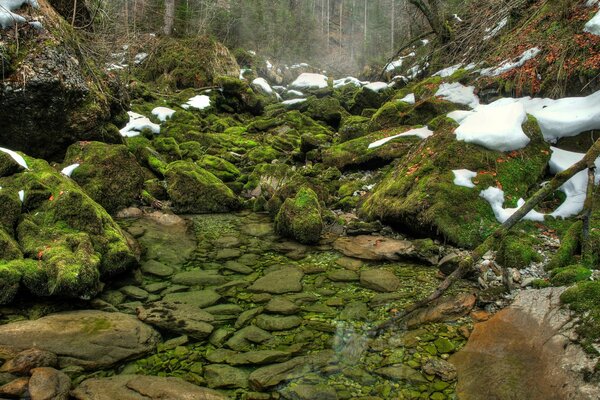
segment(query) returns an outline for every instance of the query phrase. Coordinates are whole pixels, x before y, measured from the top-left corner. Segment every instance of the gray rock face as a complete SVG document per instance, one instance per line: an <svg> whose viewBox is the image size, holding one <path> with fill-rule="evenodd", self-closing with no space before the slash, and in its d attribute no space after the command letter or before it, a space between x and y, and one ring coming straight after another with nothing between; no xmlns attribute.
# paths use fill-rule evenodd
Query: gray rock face
<svg viewBox="0 0 600 400"><path fill-rule="evenodd" d="M187 382L179 378L169 377L143 376L137 375L120 375L108 378L104 378L90 379L83 381L79 387L72 391L73 398L80 400L113 400L117 399L128 400L225 400L228 398L213 390L197 386Z"/></svg>
<svg viewBox="0 0 600 400"><path fill-rule="evenodd" d="M458 374L457 394L459 398L478 400L496 398L500 399L523 398L534 400L566 399L589 400L600 398L600 388L595 384L582 380L584 371L592 371L596 360L589 358L581 348L568 339L573 335L574 328L571 312L561 307L560 296L565 288L548 288L540 290L528 290L519 293L512 305L500 311L487 321L476 325L466 346L449 359L456 366Z"/></svg>
<svg viewBox="0 0 600 400"><path fill-rule="evenodd" d="M66 374L53 368L42 367L33 369L31 377L29 381L29 390L32 400L65 400L69 399L69 394L71 386L71 380Z"/></svg>
<svg viewBox="0 0 600 400"><path fill-rule="evenodd" d="M184 304L178 304L163 302L158 302L136 308L137 314L139 319L152 325L171 331L187 335L200 340L209 336L214 329L211 324L214 320L213 315L196 307Z"/></svg>
<svg viewBox="0 0 600 400"><path fill-rule="evenodd" d="M360 275L360 283L365 287L374 290L382 292L391 292L395 291L399 288L400 284L400 280L395 276L393 272L383 269L373 269L364 271Z"/></svg>
<svg viewBox="0 0 600 400"><path fill-rule="evenodd" d="M269 273L255 281L248 289L249 291L256 292L260 292L276 294L280 294L292 292L300 292L302 289L302 285L301 280L304 276L303 272L295 268L287 267L280 270Z"/></svg>
<svg viewBox="0 0 600 400"><path fill-rule="evenodd" d="M0 369L0 372L4 372L22 374L27 374L31 369L39 367L55 367L58 363L58 358L54 353L38 349L28 349L19 353L13 358L5 362Z"/></svg>
<svg viewBox="0 0 600 400"><path fill-rule="evenodd" d="M78 366L88 369L98 369L111 366L120 361L142 355L153 350L160 339L160 335L153 329L132 316L120 313L111 313L99 311L86 310L53 314L36 320L15 322L0 326L0 346L15 351L32 348L37 348L55 353L58 357L60 367L73 366Z"/></svg>

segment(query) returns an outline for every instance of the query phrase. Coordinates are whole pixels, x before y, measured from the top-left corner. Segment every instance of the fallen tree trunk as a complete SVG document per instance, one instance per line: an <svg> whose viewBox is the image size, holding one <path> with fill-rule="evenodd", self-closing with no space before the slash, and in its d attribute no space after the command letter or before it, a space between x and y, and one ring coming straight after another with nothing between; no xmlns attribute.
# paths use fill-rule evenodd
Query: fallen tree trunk
<svg viewBox="0 0 600 400"><path fill-rule="evenodd" d="M495 244L505 237L511 228L531 211L543 200L576 174L587 168L595 170L595 161L600 155L600 139L598 139L590 148L581 160L564 171L557 174L553 179L531 196L527 202L514 213L468 256L461 260L457 269L450 274L446 278L436 289L436 290L424 299L414 303L398 313L369 332L373 336L378 336L387 329L395 325L400 323L412 313L438 299L450 288L452 284L473 270L475 263L481 259L485 253L494 248Z"/></svg>

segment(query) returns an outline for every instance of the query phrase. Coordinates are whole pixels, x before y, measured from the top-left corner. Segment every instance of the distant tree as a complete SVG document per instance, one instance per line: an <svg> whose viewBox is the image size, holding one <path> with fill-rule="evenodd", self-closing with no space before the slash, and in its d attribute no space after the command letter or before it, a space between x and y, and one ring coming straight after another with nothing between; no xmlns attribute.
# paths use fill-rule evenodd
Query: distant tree
<svg viewBox="0 0 600 400"><path fill-rule="evenodd" d="M450 40L451 36L450 30L446 24L441 12L441 7L440 0L408 0L410 4L414 5L423 15L427 20L432 30L438 37L443 44Z"/></svg>
<svg viewBox="0 0 600 400"><path fill-rule="evenodd" d="M163 31L165 35L172 35L175 19L175 0L165 0L164 20Z"/></svg>

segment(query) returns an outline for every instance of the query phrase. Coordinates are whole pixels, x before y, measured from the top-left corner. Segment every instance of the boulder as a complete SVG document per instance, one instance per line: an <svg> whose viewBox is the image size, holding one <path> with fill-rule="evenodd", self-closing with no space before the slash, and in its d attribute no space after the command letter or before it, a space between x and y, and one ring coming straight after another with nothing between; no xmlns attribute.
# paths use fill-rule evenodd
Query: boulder
<svg viewBox="0 0 600 400"><path fill-rule="evenodd" d="M0 52L7 55L0 84L0 108L2 112L2 129L0 133L0 146L16 150L26 151L33 156L60 161L69 145L80 140L101 140L113 143L121 143L122 139L117 128L108 123L112 114L122 112L122 101L117 100L123 95L106 83L108 79L89 57L84 57L77 45L79 32L66 33L70 28L65 20L49 5L47 0L39 0L40 8L32 11L34 15L43 19L44 30L27 29L27 24L19 29L19 46L10 47L0 43Z"/></svg>
<svg viewBox="0 0 600 400"><path fill-rule="evenodd" d="M382 236L366 235L360 235L349 237L341 237L335 240L333 244L334 249L340 252L346 256L364 260L381 261L397 261L403 258L415 256L415 247L411 241L394 239Z"/></svg>
<svg viewBox="0 0 600 400"><path fill-rule="evenodd" d="M382 292L393 292L397 290L401 283L399 279L393 272L386 269L369 269L361 272L360 277L360 281L361 285L369 289L370 289Z"/></svg>
<svg viewBox="0 0 600 400"><path fill-rule="evenodd" d="M89 310L52 314L36 320L19 321L0 326L0 346L11 351L21 351L25 349L36 348L54 353L58 356L58 364L60 368L71 366L78 366L90 370L107 368L127 359L137 357L152 351L160 340L160 336L155 330L141 322L133 316L123 314Z"/></svg>
<svg viewBox="0 0 600 400"><path fill-rule="evenodd" d="M301 325L303 320L299 317L295 316L274 316L263 314L256 317L256 326L267 331L280 331L293 329Z"/></svg>
<svg viewBox="0 0 600 400"><path fill-rule="evenodd" d="M213 364L205 367L204 370L204 376L210 388L248 388L248 374L243 370L223 364Z"/></svg>
<svg viewBox="0 0 600 400"><path fill-rule="evenodd" d="M303 187L298 192L295 197L286 199L280 209L275 219L275 231L280 235L294 239L301 243L308 244L319 242L323 228L322 213L320 204L316 193L311 189L307 187Z"/></svg>
<svg viewBox="0 0 600 400"><path fill-rule="evenodd" d="M290 267L286 267L277 271L271 272L256 280L248 289L251 292L265 293L280 294L292 292L300 292L302 289L302 285L301 281L305 273L296 268Z"/></svg>
<svg viewBox="0 0 600 400"><path fill-rule="evenodd" d="M160 400L164 399L177 400L226 400L227 396L221 394L213 390L194 385L179 378L135 375L118 375L113 377L103 378L94 378L85 380L71 393L72 397L78 400L113 400L117 399L138 400Z"/></svg>
<svg viewBox="0 0 600 400"><path fill-rule="evenodd" d="M167 191L173 203L174 208L181 213L195 213L228 212L236 210L241 206L240 201L230 188L229 188L219 179L211 173L195 164L191 162L183 161L177 161L168 165L165 173L165 177L167 182Z"/></svg>
<svg viewBox="0 0 600 400"><path fill-rule="evenodd" d="M467 293L462 293L453 297L447 298L442 298L434 302L424 309L418 311L408 316L406 324L410 329L426 323L436 322L451 321L458 319L466 315L472 310L475 305L476 299L475 295Z"/></svg>
<svg viewBox="0 0 600 400"><path fill-rule="evenodd" d="M138 307L136 310L138 318L143 321L154 326L170 331L187 335L196 339L201 340L209 336L212 332L214 328L211 324L215 318L209 313L191 305L162 302L157 302Z"/></svg>
<svg viewBox="0 0 600 400"><path fill-rule="evenodd" d="M32 400L68 400L71 387L71 380L66 374L53 368L43 367L32 369L28 389Z"/></svg>
<svg viewBox="0 0 600 400"><path fill-rule="evenodd" d="M71 178L80 185L87 194L106 209L110 214L135 203L140 198L144 182L144 174L134 155L123 145L114 145L98 142L79 142L68 147L64 162L64 166L75 164L81 164L71 172Z"/></svg>
<svg viewBox="0 0 600 400"><path fill-rule="evenodd" d="M58 364L58 360L57 355L51 352L34 348L25 350L19 353L13 358L5 362L0 369L0 372L16 373L21 375L28 374L30 370L40 367L56 367Z"/></svg>

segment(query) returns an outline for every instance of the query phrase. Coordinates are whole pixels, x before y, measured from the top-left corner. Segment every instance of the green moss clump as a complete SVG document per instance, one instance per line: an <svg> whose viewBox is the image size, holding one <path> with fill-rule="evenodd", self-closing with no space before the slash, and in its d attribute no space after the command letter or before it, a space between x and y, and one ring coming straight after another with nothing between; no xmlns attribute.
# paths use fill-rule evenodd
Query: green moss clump
<svg viewBox="0 0 600 400"><path fill-rule="evenodd" d="M23 170L24 168L19 164L7 153L0 151L0 177L9 176L13 174Z"/></svg>
<svg viewBox="0 0 600 400"><path fill-rule="evenodd" d="M209 155L205 155L197 162L197 166L198 165L215 175L218 178L224 182L231 182L236 180L240 175L240 171L236 166L229 162L221 158L214 156Z"/></svg>
<svg viewBox="0 0 600 400"><path fill-rule="evenodd" d="M177 161L168 165L165 175L167 186L167 191L173 203L174 208L181 213L195 213L228 212L239 209L241 205L240 201L234 193L223 182L210 172L193 163L185 161Z"/></svg>
<svg viewBox="0 0 600 400"><path fill-rule="evenodd" d="M561 301L569 306L573 310L579 314L580 320L576 330L580 336L580 342L584 349L589 352L597 355L598 351L593 346L600 338L600 281L582 281L566 290L561 296Z"/></svg>
<svg viewBox="0 0 600 400"><path fill-rule="evenodd" d="M0 227L0 260L7 260L18 259L24 257L17 243L10 234Z"/></svg>
<svg viewBox="0 0 600 400"><path fill-rule="evenodd" d="M583 226L582 221L575 221L561 238L561 244L559 248L552 257L547 266L546 269L550 271L559 268L565 267L573 262L573 258L580 246L582 228Z"/></svg>
<svg viewBox="0 0 600 400"><path fill-rule="evenodd" d="M283 236L292 238L301 243L309 244L318 242L323 228L322 214L320 204L317 196L315 192L309 188L303 187L298 192L294 198L287 198L281 207L275 219L275 229L277 233Z"/></svg>
<svg viewBox="0 0 600 400"><path fill-rule="evenodd" d="M551 284L555 286L560 286L569 285L576 282L587 280L590 278L592 273L590 269L578 264L552 270Z"/></svg>
<svg viewBox="0 0 600 400"><path fill-rule="evenodd" d="M533 262L540 261L541 257L535 249L536 242L535 238L525 233L516 233L511 232L503 239L498 249L497 258L500 264L507 268L522 269L528 267Z"/></svg>
<svg viewBox="0 0 600 400"><path fill-rule="evenodd" d="M337 130L343 117L349 113L343 108L338 100L332 97L319 98L311 97L305 103L307 107L305 114L315 120L322 121L333 128Z"/></svg>
<svg viewBox="0 0 600 400"><path fill-rule="evenodd" d="M248 160L255 164L268 163L281 157L283 154L270 146L260 146L248 152L247 156Z"/></svg>
<svg viewBox="0 0 600 400"><path fill-rule="evenodd" d="M23 268L22 265L26 260L19 259L19 260L10 261L0 260L0 304L7 304L11 302L18 292L20 286Z"/></svg>
<svg viewBox="0 0 600 400"><path fill-rule="evenodd" d="M392 89L388 88L380 92L376 92L363 87L355 93L349 105L350 112L355 115L361 115L365 109L378 109L393 96L394 92Z"/></svg>
<svg viewBox="0 0 600 400"><path fill-rule="evenodd" d="M110 212L114 212L121 208L129 206L138 199L143 185L143 172L134 155L123 145L112 145L99 142L79 142L70 146L65 157L65 165L77 163L81 164L72 173L71 178L79 184L86 192L92 198Z"/></svg>
<svg viewBox="0 0 600 400"><path fill-rule="evenodd" d="M340 137L340 141L343 142L358 138L369 134L370 118L359 116L348 116L343 118L339 130Z"/></svg>
<svg viewBox="0 0 600 400"><path fill-rule="evenodd" d="M162 155L172 161L178 160L182 158L182 154L178 144L176 140L172 137L158 137L153 140L153 147Z"/></svg>

